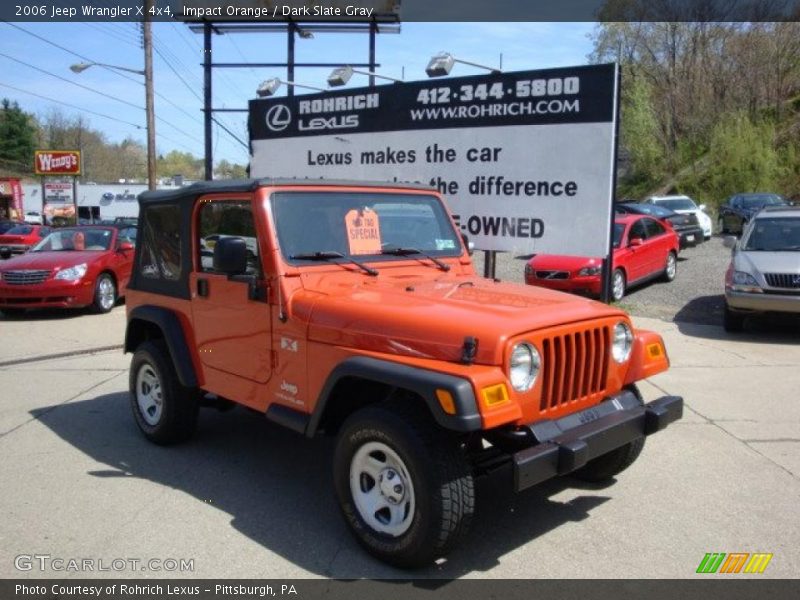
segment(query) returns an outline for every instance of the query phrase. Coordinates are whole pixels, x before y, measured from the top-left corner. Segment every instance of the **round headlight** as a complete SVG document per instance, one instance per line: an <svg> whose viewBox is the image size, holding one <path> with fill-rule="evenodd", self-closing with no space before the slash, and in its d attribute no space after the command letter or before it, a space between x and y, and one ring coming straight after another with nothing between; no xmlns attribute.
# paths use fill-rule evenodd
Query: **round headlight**
<svg viewBox="0 0 800 600"><path fill-rule="evenodd" d="M613 332L612 351L612 356L616 362L621 363L627 361L631 353L633 342L633 334L629 325L624 322L620 322L615 325Z"/></svg>
<svg viewBox="0 0 800 600"><path fill-rule="evenodd" d="M511 354L509 374L509 378L513 389L519 392L524 392L530 390L534 383L540 369L541 363L540 355L535 346L526 342L522 342L514 347Z"/></svg>

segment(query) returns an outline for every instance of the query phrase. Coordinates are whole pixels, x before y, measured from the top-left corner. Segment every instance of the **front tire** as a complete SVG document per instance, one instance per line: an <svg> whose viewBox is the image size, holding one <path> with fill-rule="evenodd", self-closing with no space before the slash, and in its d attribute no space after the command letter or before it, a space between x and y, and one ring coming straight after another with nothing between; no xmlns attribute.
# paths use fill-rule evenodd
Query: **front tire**
<svg viewBox="0 0 800 600"><path fill-rule="evenodd" d="M196 428L198 412L197 390L181 386L168 350L163 340L143 342L134 354L131 364L129 381L131 406L136 422L145 437L156 444L167 445L184 441L192 437Z"/></svg>
<svg viewBox="0 0 800 600"><path fill-rule="evenodd" d="M95 286L93 307L95 311L102 314L110 312L115 306L117 298L117 291L116 284L112 276L107 273L103 273L98 276Z"/></svg>
<svg viewBox="0 0 800 600"><path fill-rule="evenodd" d="M731 333L743 332L744 326L745 315L731 310L726 303L723 318L723 326L725 331Z"/></svg>
<svg viewBox="0 0 800 600"><path fill-rule="evenodd" d="M621 301L625 295L626 289L626 280L624 272L620 269L616 269L612 275L612 299L617 302Z"/></svg>
<svg viewBox="0 0 800 600"><path fill-rule="evenodd" d="M473 479L465 454L456 437L433 422L425 406L405 397L402 402L370 406L352 414L344 424L337 440L334 458L334 480L336 493L344 519L357 540L369 553L390 564L404 568L424 567L454 548L467 532L474 512L474 494Z"/></svg>

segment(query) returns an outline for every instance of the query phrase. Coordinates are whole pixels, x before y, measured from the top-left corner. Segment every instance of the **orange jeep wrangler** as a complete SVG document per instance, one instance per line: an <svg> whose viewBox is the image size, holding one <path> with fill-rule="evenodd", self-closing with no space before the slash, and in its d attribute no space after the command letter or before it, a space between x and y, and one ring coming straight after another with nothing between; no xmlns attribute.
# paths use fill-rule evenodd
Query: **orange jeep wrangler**
<svg viewBox="0 0 800 600"><path fill-rule="evenodd" d="M619 309L573 295L477 277L465 244L441 197L432 189L407 185L297 180L248 180L200 183L174 191L147 192L140 196L139 241L127 294L126 352L131 352L130 393L133 415L144 436L158 444L186 441L196 429L199 406L243 405L305 436L336 435L333 463L335 491L343 516L358 541L372 554L396 566L413 567L431 562L455 547L467 530L475 509L474 478L503 470L516 492L565 473L593 481L610 478L629 466L641 453L645 438L682 416L683 399L668 395L645 405L634 383L669 368L661 336L632 328L629 317Z"/></svg>

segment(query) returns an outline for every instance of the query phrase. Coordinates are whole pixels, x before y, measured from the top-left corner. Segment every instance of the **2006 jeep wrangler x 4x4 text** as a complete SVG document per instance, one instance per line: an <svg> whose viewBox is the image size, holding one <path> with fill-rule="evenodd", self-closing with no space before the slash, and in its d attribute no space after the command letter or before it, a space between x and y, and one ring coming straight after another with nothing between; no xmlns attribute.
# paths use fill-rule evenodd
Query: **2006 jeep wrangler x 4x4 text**
<svg viewBox="0 0 800 600"><path fill-rule="evenodd" d="M663 341L656 333L633 329L627 315L619 309L576 296L476 277L467 249L440 196L431 189L404 185L292 180L248 180L196 184L176 191L143 193L140 198L140 232L127 299L126 352L134 352L130 372L131 406L143 435L159 444L177 443L193 435L200 405L239 403L305 436L336 435L333 463L335 490L345 520L359 542L373 555L401 567L425 565L449 552L465 534L474 513L474 477L500 470L516 492L565 473L591 480L609 479L630 465L640 454L646 437L682 416L683 399L666 396L644 405L634 383L669 368Z"/></svg>

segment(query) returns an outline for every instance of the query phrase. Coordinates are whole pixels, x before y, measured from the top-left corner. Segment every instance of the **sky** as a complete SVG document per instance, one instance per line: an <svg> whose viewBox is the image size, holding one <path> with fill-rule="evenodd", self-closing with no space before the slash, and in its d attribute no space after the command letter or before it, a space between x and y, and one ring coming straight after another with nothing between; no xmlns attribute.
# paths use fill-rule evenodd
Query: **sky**
<svg viewBox="0 0 800 600"><path fill-rule="evenodd" d="M69 69L70 65L90 61L141 70L144 62L138 23L1 23L0 28L0 97L16 101L27 112L42 116L56 108L69 116L84 115L92 128L102 131L112 143L131 137L144 144L146 140L143 78L139 75L93 67L77 75ZM502 71L511 71L585 64L592 49L590 36L595 23L427 23L403 23L400 34L379 34L376 41L378 73L411 81L426 79L424 69L431 56L445 50L458 58L498 68L502 54ZM162 155L174 149L203 157L202 72L202 35L194 34L183 23L154 23L154 69L157 152ZM246 33L213 37L214 62L284 62L286 58L286 33ZM296 39L296 62L368 62L368 36L364 34L319 34L312 39ZM214 69L213 108L246 108L260 82L273 77L286 78L285 69L244 68L240 69ZM216 117L233 135L214 125L214 159L248 164L248 151L241 142L247 142L246 113L216 113ZM325 89L330 69L297 68L294 81ZM450 75L461 76L483 73L479 68L458 63ZM367 86L367 76L354 75L347 87ZM296 94L309 93L297 88Z"/></svg>

